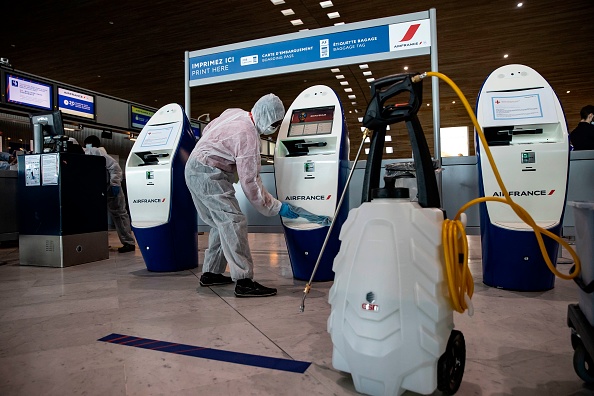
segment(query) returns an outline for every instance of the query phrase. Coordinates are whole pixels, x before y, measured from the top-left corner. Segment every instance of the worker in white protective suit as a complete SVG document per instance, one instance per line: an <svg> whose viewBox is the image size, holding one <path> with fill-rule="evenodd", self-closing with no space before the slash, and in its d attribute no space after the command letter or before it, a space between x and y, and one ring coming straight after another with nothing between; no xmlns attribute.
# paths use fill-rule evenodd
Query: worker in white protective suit
<svg viewBox="0 0 594 396"><path fill-rule="evenodd" d="M107 186L107 206L119 238L123 246L118 248L119 253L131 252L135 250L135 240L132 233L130 219L126 206L124 194L121 190L121 184L123 177L123 173L121 168L115 159L108 155L104 147L100 147L100 141L98 137L94 135L90 135L84 141L85 146L84 150L86 155L94 155L103 156L106 160L106 169L108 173L109 179Z"/></svg>
<svg viewBox="0 0 594 396"><path fill-rule="evenodd" d="M264 188L260 176L261 161L260 150L260 135L272 135L279 127L286 112L280 99L275 94L269 94L260 98L249 112L237 108L227 109L220 116L209 123L186 163L185 174L186 183L191 193L199 216L211 228L209 236L209 245L206 251L200 285L207 286L230 284L236 281L235 292L236 297L256 297L271 296L277 294L277 289L263 286L253 280L253 261L248 243L247 220L238 203L233 185L236 172L244 193L252 205L265 216L279 215L290 218L298 217L287 203L282 203L276 199ZM229 262L231 277L223 275Z"/></svg>

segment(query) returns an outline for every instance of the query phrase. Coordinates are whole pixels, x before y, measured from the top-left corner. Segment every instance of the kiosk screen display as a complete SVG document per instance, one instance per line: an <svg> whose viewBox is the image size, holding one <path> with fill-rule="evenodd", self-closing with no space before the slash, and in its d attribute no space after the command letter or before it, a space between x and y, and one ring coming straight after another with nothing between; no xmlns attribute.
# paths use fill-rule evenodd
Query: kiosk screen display
<svg viewBox="0 0 594 396"><path fill-rule="evenodd" d="M302 109L297 109L292 111L291 121L287 137L321 135L326 134L330 134L332 130L332 126L334 115L335 106L325 106L327 107L322 107Z"/></svg>

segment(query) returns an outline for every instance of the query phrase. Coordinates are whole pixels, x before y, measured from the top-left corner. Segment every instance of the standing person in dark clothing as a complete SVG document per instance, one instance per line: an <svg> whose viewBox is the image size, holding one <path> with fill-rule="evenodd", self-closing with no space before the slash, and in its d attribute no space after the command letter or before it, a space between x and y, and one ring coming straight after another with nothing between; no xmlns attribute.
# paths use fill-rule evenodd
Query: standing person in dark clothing
<svg viewBox="0 0 594 396"><path fill-rule="evenodd" d="M594 150L594 105L587 105L581 109L580 114L581 119L577 127L570 133L570 140L575 150Z"/></svg>
<svg viewBox="0 0 594 396"><path fill-rule="evenodd" d="M135 240L132 233L130 219L126 206L124 194L121 190L121 184L123 176L122 170L118 163L106 152L105 148L100 147L100 141L98 137L94 135L90 135L84 141L85 146L84 150L86 155L94 155L103 156L106 160L106 168L109 175L109 186L107 192L107 205L119 238L123 246L118 248L119 253L131 252L135 250Z"/></svg>

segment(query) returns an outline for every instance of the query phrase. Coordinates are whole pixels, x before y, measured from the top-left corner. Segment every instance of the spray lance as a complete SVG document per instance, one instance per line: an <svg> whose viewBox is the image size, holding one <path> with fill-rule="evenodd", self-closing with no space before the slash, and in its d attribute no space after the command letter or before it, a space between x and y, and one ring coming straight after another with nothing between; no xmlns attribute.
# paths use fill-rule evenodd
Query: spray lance
<svg viewBox="0 0 594 396"><path fill-rule="evenodd" d="M334 226L337 217L341 208L344 199L348 191L348 187L355 169L366 139L372 132L366 128L363 133L362 141L355 158L354 163L350 171L344 188L337 206L326 236L309 280L305 287L301 305L300 308L300 312L304 312L305 306L305 300L311 288L311 285L314 278L327 244Z"/></svg>

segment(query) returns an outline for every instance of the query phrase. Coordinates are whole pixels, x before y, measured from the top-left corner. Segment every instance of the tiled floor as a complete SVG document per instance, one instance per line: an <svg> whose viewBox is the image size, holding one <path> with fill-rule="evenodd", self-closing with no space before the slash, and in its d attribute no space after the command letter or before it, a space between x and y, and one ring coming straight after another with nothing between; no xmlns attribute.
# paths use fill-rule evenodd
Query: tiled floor
<svg viewBox="0 0 594 396"><path fill-rule="evenodd" d="M332 368L332 344L325 325L329 314L328 293L332 282L315 283L307 299L305 313L298 313L305 282L293 280L283 234L250 234L250 241L256 266L256 280L279 289L278 296L258 299L240 299L233 296L233 285L208 288L198 286L199 269L174 273L148 273L139 252L120 254L112 248L110 259L63 269L18 266L18 248L3 245L0 249L0 395L356 395L351 377ZM455 314L456 328L464 333L467 351L466 370L458 395L505 396L509 395L538 396L593 395L594 390L586 388L573 370L569 328L566 323L567 306L577 302L577 289L573 282L557 280L555 289L542 293L519 293L488 288L482 284L479 238L470 236L471 266L475 280L474 317ZM293 373L104 343L97 340L112 333L116 333L244 353L313 362L304 374ZM199 237L201 254L206 246L207 234ZM118 246L117 236L111 231L110 244ZM569 264L559 264L562 270L569 271Z"/></svg>

